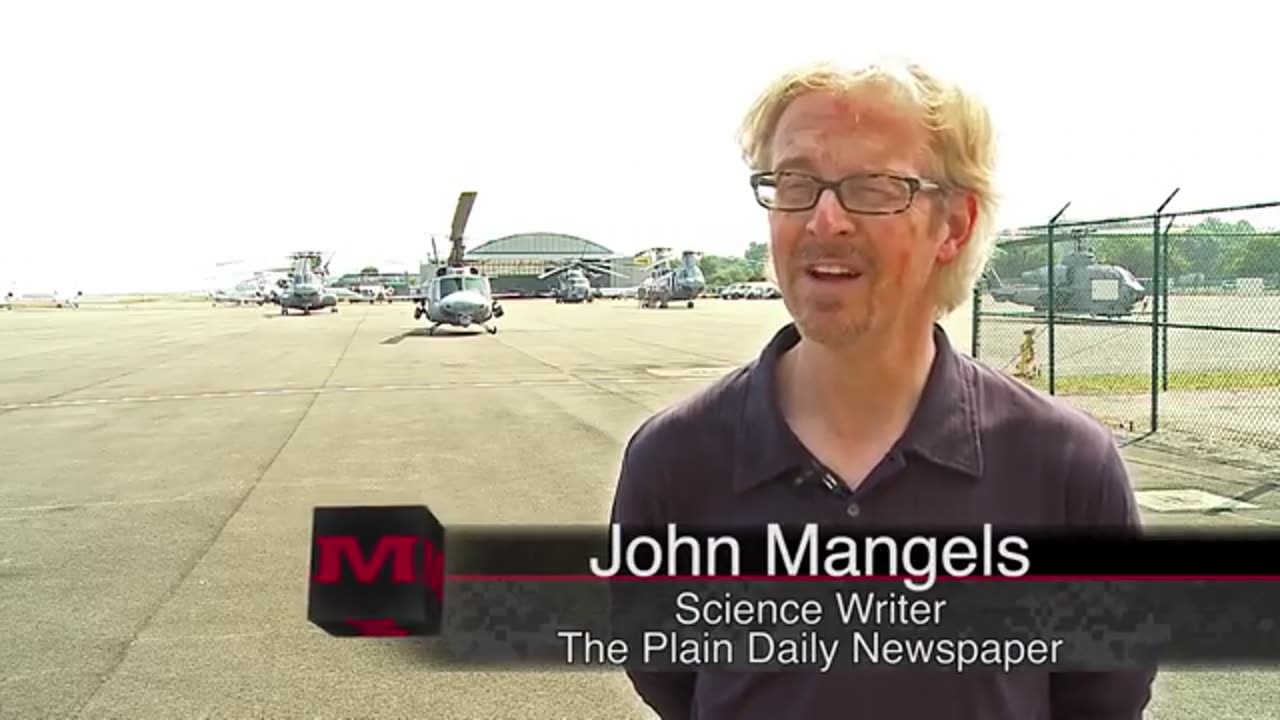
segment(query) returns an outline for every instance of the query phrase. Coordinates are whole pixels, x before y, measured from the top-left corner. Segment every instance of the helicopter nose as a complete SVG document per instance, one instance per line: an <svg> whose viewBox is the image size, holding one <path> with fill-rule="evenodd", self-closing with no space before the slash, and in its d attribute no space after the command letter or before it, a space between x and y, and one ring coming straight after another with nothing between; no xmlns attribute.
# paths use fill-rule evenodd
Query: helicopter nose
<svg viewBox="0 0 1280 720"><path fill-rule="evenodd" d="M484 306L469 299L451 299L443 304L445 309L450 312L460 314L474 314L479 312Z"/></svg>

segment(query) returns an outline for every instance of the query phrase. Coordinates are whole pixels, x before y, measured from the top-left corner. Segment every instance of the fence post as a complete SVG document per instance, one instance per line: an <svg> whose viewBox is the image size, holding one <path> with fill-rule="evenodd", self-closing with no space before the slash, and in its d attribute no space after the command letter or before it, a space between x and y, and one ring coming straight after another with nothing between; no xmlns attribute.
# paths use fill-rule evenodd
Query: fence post
<svg viewBox="0 0 1280 720"><path fill-rule="evenodd" d="M1048 298L1047 307L1048 359L1049 363L1048 374L1048 393L1054 396L1056 387L1055 318L1056 301L1057 291L1055 277L1055 247L1054 231L1055 225L1071 203L1067 202L1050 220L1047 227L1047 286Z"/></svg>
<svg viewBox="0 0 1280 720"><path fill-rule="evenodd" d="M1155 433L1159 427L1160 355L1161 301L1162 276L1161 265L1163 257L1162 248L1162 212L1177 194L1181 188L1176 188L1157 209L1153 219L1153 245L1152 306L1151 331L1152 344L1151 373L1151 405L1150 432Z"/></svg>
<svg viewBox="0 0 1280 720"><path fill-rule="evenodd" d="M1162 237L1162 274L1163 282L1161 326L1161 391L1168 391L1168 361L1169 283L1169 234L1177 215L1172 215L1165 227Z"/></svg>
<svg viewBox="0 0 1280 720"><path fill-rule="evenodd" d="M974 284L972 301L971 332L971 355L976 361L979 357L980 345L980 336L981 298L983 294L983 284L985 281L985 271Z"/></svg>

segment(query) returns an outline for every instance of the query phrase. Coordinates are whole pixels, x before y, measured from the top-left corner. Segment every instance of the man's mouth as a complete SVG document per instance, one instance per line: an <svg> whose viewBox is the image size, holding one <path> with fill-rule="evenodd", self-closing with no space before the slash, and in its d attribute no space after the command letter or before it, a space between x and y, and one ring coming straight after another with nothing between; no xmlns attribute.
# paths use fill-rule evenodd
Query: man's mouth
<svg viewBox="0 0 1280 720"><path fill-rule="evenodd" d="M859 279L862 274L860 270L851 266L840 264L822 263L808 266L805 273L812 279L825 282L847 282Z"/></svg>

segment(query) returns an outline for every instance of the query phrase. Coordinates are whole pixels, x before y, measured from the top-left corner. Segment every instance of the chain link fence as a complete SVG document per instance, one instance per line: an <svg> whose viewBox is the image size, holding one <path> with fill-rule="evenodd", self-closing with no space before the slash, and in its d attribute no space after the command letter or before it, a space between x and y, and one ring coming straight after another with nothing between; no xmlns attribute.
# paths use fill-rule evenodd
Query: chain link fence
<svg viewBox="0 0 1280 720"><path fill-rule="evenodd" d="M1123 441L1143 438L1191 452L1212 454L1272 467L1280 466L1280 202L1190 211L1166 211L1172 197L1151 215L1087 220L1066 219L1066 206L1046 224L1004 231L982 280L975 289L973 356L1044 391L1066 398L1115 429Z"/></svg>

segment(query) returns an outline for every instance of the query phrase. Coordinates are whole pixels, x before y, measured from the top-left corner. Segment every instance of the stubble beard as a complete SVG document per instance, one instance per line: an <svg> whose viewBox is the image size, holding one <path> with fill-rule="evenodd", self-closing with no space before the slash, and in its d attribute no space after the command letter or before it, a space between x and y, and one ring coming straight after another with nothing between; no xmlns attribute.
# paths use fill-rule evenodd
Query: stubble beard
<svg viewBox="0 0 1280 720"><path fill-rule="evenodd" d="M797 297L793 294L784 293L784 302L801 336L805 339L833 350L846 349L853 346L870 334L875 326L875 299L877 288L872 283L866 297L855 299L826 299L803 294ZM797 277L792 279L792 287L796 288L804 279ZM874 283L874 276L866 277L864 281Z"/></svg>

